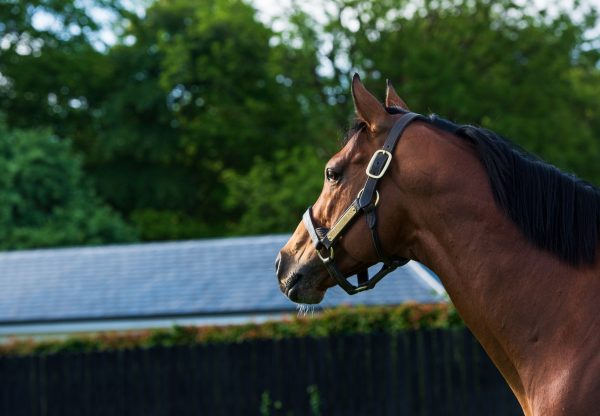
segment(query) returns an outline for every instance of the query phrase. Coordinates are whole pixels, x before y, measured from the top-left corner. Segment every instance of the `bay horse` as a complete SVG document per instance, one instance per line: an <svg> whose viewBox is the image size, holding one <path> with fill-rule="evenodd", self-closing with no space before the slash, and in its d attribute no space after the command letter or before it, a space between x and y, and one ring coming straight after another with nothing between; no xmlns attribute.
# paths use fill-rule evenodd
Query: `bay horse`
<svg viewBox="0 0 600 416"><path fill-rule="evenodd" d="M600 191L589 184L550 165L512 145L509 141L486 129L467 125L458 125L434 115L426 117L410 112L388 81L384 106L368 91L355 74L351 85L357 119L339 151L326 164L323 190L278 256L276 266L280 288L293 302L320 303L327 289L338 284L350 294L370 288L387 273L410 259L423 263L438 275L457 310L509 384L526 415L600 415L600 267L598 242L600 231ZM363 270L379 261L385 263L381 271L370 281ZM356 273L359 279L357 287L346 280Z"/></svg>

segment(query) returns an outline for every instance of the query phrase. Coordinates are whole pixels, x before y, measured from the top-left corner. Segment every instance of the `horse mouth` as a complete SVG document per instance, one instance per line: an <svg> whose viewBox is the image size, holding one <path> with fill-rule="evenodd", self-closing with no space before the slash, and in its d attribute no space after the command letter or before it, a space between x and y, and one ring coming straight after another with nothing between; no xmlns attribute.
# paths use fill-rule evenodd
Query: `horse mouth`
<svg viewBox="0 0 600 416"><path fill-rule="evenodd" d="M303 304L313 304L320 303L324 296L326 290L317 285L313 284L316 283L307 277L310 277L301 273L293 273L287 280L282 289L283 292L288 299L296 303Z"/></svg>

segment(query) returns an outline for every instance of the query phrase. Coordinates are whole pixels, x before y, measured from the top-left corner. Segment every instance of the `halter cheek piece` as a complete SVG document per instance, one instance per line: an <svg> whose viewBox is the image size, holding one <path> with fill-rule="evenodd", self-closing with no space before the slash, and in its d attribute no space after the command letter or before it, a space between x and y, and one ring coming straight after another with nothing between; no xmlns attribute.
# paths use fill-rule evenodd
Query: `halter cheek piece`
<svg viewBox="0 0 600 416"><path fill-rule="evenodd" d="M319 257L330 274L342 289L351 295L371 289L385 276L397 268L406 264L408 259L393 259L386 255L381 245L377 230L377 219L376 210L379 200L379 195L377 191L378 182L385 174L391 162L394 149L407 126L414 120L428 120L423 115L408 112L401 116L391 129L382 148L374 153L366 169L367 179L364 186L350 206L341 215L330 229L315 226L312 215L312 205L303 213L303 222L308 232ZM373 244L379 260L384 266L369 280L368 269L357 273L358 286L354 286L344 276L337 266L334 259L334 247L336 243L360 214L364 214L371 233Z"/></svg>

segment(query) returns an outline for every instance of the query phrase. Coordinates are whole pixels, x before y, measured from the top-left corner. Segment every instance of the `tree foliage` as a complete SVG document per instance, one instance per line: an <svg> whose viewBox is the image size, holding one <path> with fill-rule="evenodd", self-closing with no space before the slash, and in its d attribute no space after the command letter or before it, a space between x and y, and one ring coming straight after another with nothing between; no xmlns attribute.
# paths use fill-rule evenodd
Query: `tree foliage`
<svg viewBox="0 0 600 416"><path fill-rule="evenodd" d="M229 228L240 234L250 234L280 232L288 232L295 227L309 204L317 198L323 184L323 177L317 173L322 171L325 160L316 153L314 149L297 147L289 151L279 151L275 153L275 158L270 162L258 158L248 172L241 174L232 169L223 172L223 178L228 187L227 198L224 206L230 210L231 217L240 219L229 224Z"/></svg>
<svg viewBox="0 0 600 416"><path fill-rule="evenodd" d="M600 74L598 70L599 52L585 34L596 25L597 17L593 10L579 24L565 10L552 17L544 11L535 12L525 5L518 5L509 0L495 1L470 1L454 0L443 2L428 0L411 15L404 14L396 1L358 2L351 0L336 0L337 9L328 28L337 43L345 46L329 57L333 63L340 61L340 56L345 56L354 65L346 71L338 69L339 82L349 79L349 72L357 68L373 86L383 90L382 74L395 82L413 110L421 112L432 111L456 121L477 124L497 131L558 166L600 183L600 132L595 121L600 110L600 102L588 95L597 90ZM355 19L344 20L348 13L357 15ZM582 91L583 79L587 84L588 93Z"/></svg>
<svg viewBox="0 0 600 416"><path fill-rule="evenodd" d="M596 11L578 5L577 14L558 6L553 13L509 1L465 0L329 0L316 15L298 3L277 18L278 26L259 21L254 7L241 0L156 0L142 13L131 13L119 0L101 0L85 4L71 0L12 0L0 4L0 107L10 128L52 132L52 137L71 142L96 193L139 231L141 239L158 240L230 234L290 231L304 208L315 200L322 180L323 161L334 152L352 110L349 85L353 71L359 71L370 88L383 95L385 78L390 78L414 111L436 113L459 122L473 123L495 130L564 169L600 184L600 57L596 39L588 38L598 21ZM91 9L100 8L113 15L117 42L113 45L99 44L100 25ZM37 25L42 14L52 25Z"/></svg>
<svg viewBox="0 0 600 416"><path fill-rule="evenodd" d="M189 0L156 2L142 19L133 19L126 35L136 39L133 45L116 45L107 56L116 88L109 93L102 109L98 132L87 153L87 167L96 181L100 194L139 227L145 239L189 238L237 231L229 226L236 221L224 215L224 201L230 199L222 171L242 173L250 171L255 160L272 161L276 152L315 142L316 132L328 126L327 121L306 123L313 113L318 113L308 101L301 109L298 104L301 86L289 85L290 79L282 74L283 67L314 69L315 62L283 45L269 46L276 33L255 19L255 10L238 0L218 0L200 3Z"/></svg>
<svg viewBox="0 0 600 416"><path fill-rule="evenodd" d="M70 144L43 130L7 130L4 124L0 122L0 248L5 249L26 248L44 246L97 244L135 240L135 232L120 219L119 215L100 202L85 179L79 162L71 153Z"/></svg>
<svg viewBox="0 0 600 416"><path fill-rule="evenodd" d="M92 4L96 10L119 15L126 13L117 0L99 0L86 5L72 0L8 0L0 2L0 112L4 113L9 124L14 127L27 128L31 126L50 127L57 135L83 142L93 135L92 121L98 114L94 112L110 80L105 72L105 56L97 47L108 47L101 44L99 33L101 26L92 15Z"/></svg>

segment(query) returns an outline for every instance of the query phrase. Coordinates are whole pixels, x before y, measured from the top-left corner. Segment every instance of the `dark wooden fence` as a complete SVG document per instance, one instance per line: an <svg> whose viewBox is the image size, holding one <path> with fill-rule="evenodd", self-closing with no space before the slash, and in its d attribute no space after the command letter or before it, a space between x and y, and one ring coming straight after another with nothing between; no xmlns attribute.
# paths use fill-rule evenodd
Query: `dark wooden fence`
<svg viewBox="0 0 600 416"><path fill-rule="evenodd" d="M0 357L0 416L36 415L78 416L93 415L148 415L297 415L343 416L408 415L521 415L521 411L507 386L478 344L467 330L428 330L396 334L376 334L243 342L239 344L223 344L90 353L64 353L44 356Z"/></svg>

